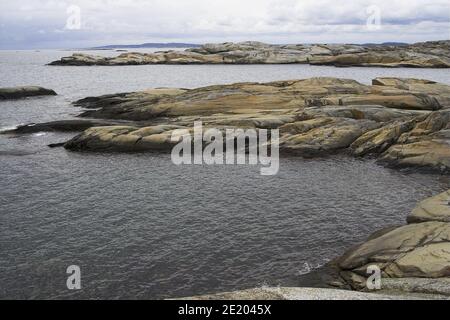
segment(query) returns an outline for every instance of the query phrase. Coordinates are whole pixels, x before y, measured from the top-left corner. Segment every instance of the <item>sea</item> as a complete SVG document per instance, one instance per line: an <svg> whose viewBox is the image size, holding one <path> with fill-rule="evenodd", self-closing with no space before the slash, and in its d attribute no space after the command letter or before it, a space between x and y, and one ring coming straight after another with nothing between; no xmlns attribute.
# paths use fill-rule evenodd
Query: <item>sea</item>
<svg viewBox="0 0 450 320"><path fill-rule="evenodd" d="M373 159L355 159L341 154L317 159L282 157L278 175L261 177L259 167L244 165L195 165L175 166L167 153L78 153L59 148L49 148L48 144L66 141L76 134L39 132L25 135L0 135L0 299L164 299L267 286L297 286L300 276L318 268L356 244L363 241L373 232L386 227L404 224L406 216L420 200L448 189L450 180L447 176L389 169L376 164ZM0 102L0 131L23 124L75 118L82 110L72 105L73 101L85 97L163 87L193 88L215 84L242 82L262 82L325 76L354 79L369 85L374 78L385 76L422 78L450 84L450 73L443 69L336 68L325 66L293 65L170 65L65 67L45 64L75 52L70 50L31 50L27 51L0 51L0 87L35 85L54 89L59 95ZM81 290L70 290L67 286L69 265L80 267ZM102 55L118 55L114 50L83 52Z"/></svg>

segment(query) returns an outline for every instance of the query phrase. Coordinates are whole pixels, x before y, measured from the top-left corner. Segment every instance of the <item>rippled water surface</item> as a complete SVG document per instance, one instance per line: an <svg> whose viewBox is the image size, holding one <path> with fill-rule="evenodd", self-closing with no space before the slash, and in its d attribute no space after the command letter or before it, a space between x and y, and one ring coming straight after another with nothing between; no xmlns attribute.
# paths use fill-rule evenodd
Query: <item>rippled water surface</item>
<svg viewBox="0 0 450 320"><path fill-rule="evenodd" d="M298 276L336 256L377 229L403 223L407 214L419 200L449 188L449 178L437 175L405 173L380 167L370 160L361 161L342 156L311 160L282 158L279 175L271 177L259 176L259 167L239 166L174 166L167 154L82 154L47 148L47 144L68 140L71 134L41 133L21 136L0 136L0 298L164 298L269 285L296 285ZM189 87L243 81L265 81L325 76L352 78L365 83L378 76L395 76L424 78L450 83L448 70L311 67L303 65L231 66L135 66L113 67L51 67L43 65L71 52L64 51L0 51L0 87L20 85L39 85L55 89L59 96L0 102L0 127L10 127L22 123L71 118L80 111L69 103L85 96L137 90L153 87ZM75 264L82 269L82 290L74 292L66 289L66 267Z"/></svg>

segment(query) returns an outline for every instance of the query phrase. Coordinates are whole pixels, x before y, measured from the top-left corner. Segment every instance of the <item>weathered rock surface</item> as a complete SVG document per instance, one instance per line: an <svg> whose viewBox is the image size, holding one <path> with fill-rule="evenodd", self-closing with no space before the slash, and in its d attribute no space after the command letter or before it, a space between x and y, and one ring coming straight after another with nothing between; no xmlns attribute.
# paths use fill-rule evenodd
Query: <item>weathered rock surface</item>
<svg viewBox="0 0 450 320"><path fill-rule="evenodd" d="M450 111L448 109L430 113L424 120L417 123L411 131L402 133L394 144L381 155L380 162L389 166L401 168L409 167L429 169L434 171L447 172L450 170Z"/></svg>
<svg viewBox="0 0 450 320"><path fill-rule="evenodd" d="M420 115L413 110L431 111L442 108L438 101L425 91L410 91L402 89L392 88L382 91L374 86L366 86L353 80L330 78L312 78L303 80L281 81L266 83L242 83L212 86L195 89L156 89L140 92L91 97L77 101L76 105L93 110L86 111L82 116L101 118L109 118L133 120L150 120L158 117L193 116L208 116L220 114L246 114L258 112L273 113L283 110L288 111L302 110L306 107L327 107L316 111L331 116L344 116L347 111L348 117L372 119L376 121L384 121L399 117L406 118L411 115ZM341 106L348 106L347 110ZM315 111L308 109L309 113ZM335 107L340 105L341 109Z"/></svg>
<svg viewBox="0 0 450 320"><path fill-rule="evenodd" d="M367 266L377 265L382 271L382 285L386 279L386 286L383 286L383 290L396 290L420 293L430 293L450 296L450 211L448 203L450 196L450 190L437 196L425 200L419 203L407 219L410 224L374 234L364 243L351 249L335 262L339 270L340 281L357 290L366 290ZM416 277L422 279L415 281Z"/></svg>
<svg viewBox="0 0 450 320"><path fill-rule="evenodd" d="M368 293L334 289L314 288L290 287L265 287L238 291L198 296L176 299L177 300L262 300L346 300L402 300L429 299L441 299L445 298L441 296L424 296L384 294Z"/></svg>
<svg viewBox="0 0 450 320"><path fill-rule="evenodd" d="M280 140L280 151L288 152L306 157L310 157L330 154L348 147L360 136L366 132L378 127L379 124L370 120L359 120L340 118L335 118L330 123L320 127L317 127L302 133L291 135L284 135Z"/></svg>
<svg viewBox="0 0 450 320"><path fill-rule="evenodd" d="M398 227L391 227L375 232L363 243L354 247L342 256L334 260L319 270L314 271L314 276L305 275L305 279L300 279L300 284L306 287L267 287L231 292L197 296L181 299L198 300L326 300L332 299L345 300L370 300L399 299L403 300L414 299L450 299L450 229L448 200L450 199L450 190L436 196L422 201L407 218L410 224ZM366 283L369 276L366 269L370 266L378 266L381 270L381 289L372 291L367 288Z"/></svg>
<svg viewBox="0 0 450 320"><path fill-rule="evenodd" d="M51 62L50 65L86 66L93 65L131 65L154 64L279 64L308 63L316 65L351 66L404 67L433 68L450 68L450 41L439 41L419 43L411 45L392 46L380 45L376 46L315 44L315 45L273 45L250 41L240 43L205 44L199 48L188 49L184 51L167 51L152 53L124 53L116 57L106 57L76 53L69 57L64 57L57 61Z"/></svg>
<svg viewBox="0 0 450 320"><path fill-rule="evenodd" d="M177 126L162 125L164 126L156 126L140 128L127 126L118 126L96 127L88 129L65 144L64 147L69 150L90 151L122 151L127 152L136 151L159 150L169 150L177 143L171 141L172 130L184 128Z"/></svg>
<svg viewBox="0 0 450 320"><path fill-rule="evenodd" d="M35 96L57 95L55 91L41 87L35 86L25 86L21 87L0 88L0 100L18 99L23 98Z"/></svg>
<svg viewBox="0 0 450 320"><path fill-rule="evenodd" d="M450 87L444 84L440 84L434 81L427 80L421 79L401 78L383 77L373 79L372 84L378 89L387 93L389 88L393 88L406 91L424 93L434 98L438 101L440 105L445 106L450 106Z"/></svg>
<svg viewBox="0 0 450 320"><path fill-rule="evenodd" d="M408 217L407 219L409 223L417 223L427 221L438 221L450 223L450 191L446 191L436 196L426 199L419 203L416 207Z"/></svg>
<svg viewBox="0 0 450 320"><path fill-rule="evenodd" d="M450 278L384 278L383 281L383 288L380 292L385 294L394 293L402 293L417 294L417 293L430 295L438 295L449 299L450 295Z"/></svg>
<svg viewBox="0 0 450 320"><path fill-rule="evenodd" d="M306 157L321 156L347 150L357 156L373 155L380 157L380 163L393 167L418 167L431 170L446 171L450 168L450 148L448 143L450 114L445 98L450 93L450 86L425 80L393 78L378 78L373 80L373 85L364 85L353 80L330 78L313 78L301 80L281 81L265 83L241 83L211 86L194 89L176 89L162 88L136 92L90 97L77 101L75 105L88 109L80 116L107 119L137 121L125 132L122 127L112 136L109 131L113 128L104 128L94 134L84 134L71 141L68 147L75 150L94 150L96 145L102 149L137 151L160 149L163 143L169 148L166 137L157 143L144 143L148 138L137 141L131 132L147 126L174 126L192 128L194 122L201 120L206 127L215 127L280 129L280 151ZM102 144L86 142L98 140L101 135Z"/></svg>

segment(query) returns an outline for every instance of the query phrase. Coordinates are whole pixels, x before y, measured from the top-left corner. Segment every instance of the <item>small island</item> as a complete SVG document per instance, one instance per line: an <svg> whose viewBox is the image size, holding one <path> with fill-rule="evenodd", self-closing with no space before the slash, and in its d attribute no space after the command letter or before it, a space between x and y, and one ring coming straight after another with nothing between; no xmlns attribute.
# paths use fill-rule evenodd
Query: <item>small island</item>
<svg viewBox="0 0 450 320"><path fill-rule="evenodd" d="M450 68L450 40L417 43L409 45L400 44L366 45L344 44L307 44L275 45L252 41L238 43L206 44L196 48L190 48L183 51L174 50L151 53L127 52L114 57L107 57L77 53L50 63L48 65L61 66L87 66L98 65L103 66L163 64L297 64L326 65L340 67L360 66L365 67L402 67L425 68Z"/></svg>

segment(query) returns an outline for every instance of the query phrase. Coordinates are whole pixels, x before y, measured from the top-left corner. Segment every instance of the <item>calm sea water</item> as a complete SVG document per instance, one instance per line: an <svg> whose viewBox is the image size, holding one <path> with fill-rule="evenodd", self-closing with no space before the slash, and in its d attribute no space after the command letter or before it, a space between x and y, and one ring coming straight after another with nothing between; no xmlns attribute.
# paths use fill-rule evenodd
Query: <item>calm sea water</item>
<svg viewBox="0 0 450 320"><path fill-rule="evenodd" d="M370 160L363 161L341 156L311 160L283 158L278 176L261 177L257 167L241 166L174 166L167 154L82 154L47 148L47 144L68 140L72 134L40 133L20 136L0 136L0 298L149 298L165 298L247 288L264 285L297 285L298 276L325 263L374 231L387 226L404 223L405 217L418 201L449 188L449 178L438 175L405 173L380 167ZM0 51L0 86L37 85L55 89L59 96L0 102L0 128L11 127L21 123L73 118L80 110L70 105L71 101L88 96L158 87L195 87L212 84L245 81L266 81L326 76L352 78L365 83L378 76L391 76L425 78L450 84L448 70L313 67L303 65L229 66L163 66L85 67L51 67L44 64L72 53L65 51ZM66 267L79 264L82 275L82 291L69 291L66 287ZM98 54L117 54L103 51Z"/></svg>

